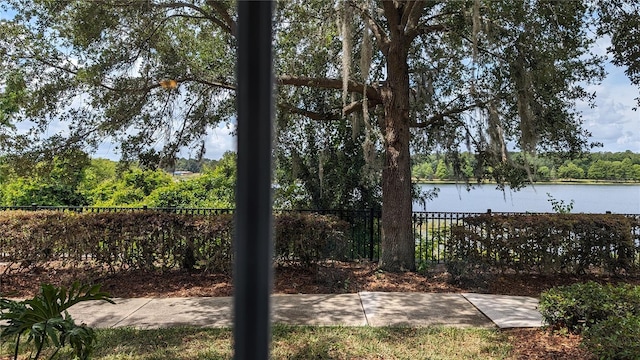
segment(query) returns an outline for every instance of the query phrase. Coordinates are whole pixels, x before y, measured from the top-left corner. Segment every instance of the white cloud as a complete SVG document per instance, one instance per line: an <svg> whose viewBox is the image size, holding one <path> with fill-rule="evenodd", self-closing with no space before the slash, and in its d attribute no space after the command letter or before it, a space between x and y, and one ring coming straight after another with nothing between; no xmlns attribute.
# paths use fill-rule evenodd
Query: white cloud
<svg viewBox="0 0 640 360"><path fill-rule="evenodd" d="M607 52L607 48L611 45L610 36L606 35L596 39L596 40L591 47L591 49L592 53L598 56L602 56L609 57Z"/></svg>
<svg viewBox="0 0 640 360"><path fill-rule="evenodd" d="M632 109L637 105L636 97L640 96L638 87L632 85L621 69L609 63L607 67L608 74L601 84L588 86L587 91L591 92L595 91L597 96L595 102L597 108L591 109L584 103L577 104L577 108L582 111L585 122L584 127L592 133L592 141L603 143L603 147L595 150L602 151L619 152L629 150L636 152L640 152L640 113Z"/></svg>
<svg viewBox="0 0 640 360"><path fill-rule="evenodd" d="M98 148L90 157L97 158L104 158L109 159L117 162L120 158L120 152L117 150L115 145L110 142L104 141Z"/></svg>
<svg viewBox="0 0 640 360"><path fill-rule="evenodd" d="M231 130L224 124L220 124L217 128L213 129L206 138L205 143L206 152L205 157L212 159L220 159L226 151L236 151L237 147L237 141L236 137L230 134Z"/></svg>

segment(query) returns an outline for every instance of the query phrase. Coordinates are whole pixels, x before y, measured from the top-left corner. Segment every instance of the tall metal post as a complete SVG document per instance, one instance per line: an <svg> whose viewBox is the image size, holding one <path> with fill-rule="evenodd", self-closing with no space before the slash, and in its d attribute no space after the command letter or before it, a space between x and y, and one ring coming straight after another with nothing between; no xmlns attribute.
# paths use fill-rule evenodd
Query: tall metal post
<svg viewBox="0 0 640 360"><path fill-rule="evenodd" d="M369 232L369 260L372 261L374 260L374 209L370 207L369 212L369 227L370 225Z"/></svg>
<svg viewBox="0 0 640 360"><path fill-rule="evenodd" d="M236 190L234 284L234 337L235 359L268 359L270 338L270 298L272 279L272 229L271 167L272 125L273 104L272 97L273 86L272 61L272 1L249 1L239 0L238 5L238 53L237 62L238 150L237 161L238 177Z"/></svg>

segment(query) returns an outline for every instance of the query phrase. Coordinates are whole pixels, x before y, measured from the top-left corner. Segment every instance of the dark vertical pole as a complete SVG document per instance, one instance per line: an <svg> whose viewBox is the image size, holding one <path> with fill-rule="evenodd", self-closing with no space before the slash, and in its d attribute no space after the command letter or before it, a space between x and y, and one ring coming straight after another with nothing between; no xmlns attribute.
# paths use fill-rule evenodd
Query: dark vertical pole
<svg viewBox="0 0 640 360"><path fill-rule="evenodd" d="M369 214L369 224L370 228L369 229L369 260L372 261L374 260L374 209L370 207Z"/></svg>
<svg viewBox="0 0 640 360"><path fill-rule="evenodd" d="M237 39L238 47L237 70L238 139L236 205L234 280L235 295L234 300L234 337L235 359L268 359L270 338L270 311L272 235L271 170L272 115L273 110L272 99L273 78L272 71L272 1L242 1L238 2L238 26Z"/></svg>

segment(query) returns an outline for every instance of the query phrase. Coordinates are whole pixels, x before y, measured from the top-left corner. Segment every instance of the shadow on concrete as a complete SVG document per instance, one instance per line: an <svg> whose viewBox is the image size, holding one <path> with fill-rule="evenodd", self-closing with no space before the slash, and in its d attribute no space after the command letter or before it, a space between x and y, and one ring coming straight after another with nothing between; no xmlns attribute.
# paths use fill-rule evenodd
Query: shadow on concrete
<svg viewBox="0 0 640 360"><path fill-rule="evenodd" d="M348 294L302 295L272 295L272 322L277 323L295 325L331 325L354 326L362 326L367 325L358 294Z"/></svg>
<svg viewBox="0 0 640 360"><path fill-rule="evenodd" d="M360 296L369 326L409 326L413 327L436 326L447 326L465 328L473 327L484 328L494 328L495 326L488 318L481 313L463 297L459 294L423 293L395 293L373 292L361 292Z"/></svg>

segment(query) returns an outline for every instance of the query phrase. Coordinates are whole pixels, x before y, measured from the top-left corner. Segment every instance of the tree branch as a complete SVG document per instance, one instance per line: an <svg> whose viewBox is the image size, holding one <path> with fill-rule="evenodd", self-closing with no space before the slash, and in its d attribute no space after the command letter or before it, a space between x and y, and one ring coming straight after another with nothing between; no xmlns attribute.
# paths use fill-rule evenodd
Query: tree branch
<svg viewBox="0 0 640 360"><path fill-rule="evenodd" d="M419 35L424 34L439 32L445 32L450 30L447 26L440 24L435 24L433 25L426 25L418 26L408 33L407 36L411 38L412 39Z"/></svg>
<svg viewBox="0 0 640 360"><path fill-rule="evenodd" d="M195 11L201 13L205 17L210 20L217 25L224 31L232 35L235 35L231 28L227 24L211 14L201 7L193 4L184 2L177 1L175 2L166 3L158 4L153 5L159 8L166 8L171 9L188 8Z"/></svg>
<svg viewBox="0 0 640 360"><path fill-rule="evenodd" d="M191 76L185 76L172 79L179 83L192 81L214 87L235 91L237 87L233 84L219 81L213 81L202 78L198 78ZM131 89L119 89L104 83L101 81L93 84L111 91L124 92L131 92L133 93L141 91L145 93L155 88L162 86L158 80L150 85L143 88ZM43 64L70 74L76 76L78 75L78 70L73 70L39 57L31 57L31 58Z"/></svg>
<svg viewBox="0 0 640 360"><path fill-rule="evenodd" d="M382 52L386 54L389 46L389 38L385 31L383 30L371 15L368 9L365 8L358 5L358 2L353 1L349 4L360 11L366 25L373 34L376 40L378 46Z"/></svg>
<svg viewBox="0 0 640 360"><path fill-rule="evenodd" d="M404 9L401 21L401 25L407 33L411 31L418 25L418 21L426 4L424 0L415 0L407 2Z"/></svg>
<svg viewBox="0 0 640 360"><path fill-rule="evenodd" d="M322 78L300 77L285 75L283 75L277 78L277 84L282 85L305 86L317 88L334 89L342 89L343 84L342 79ZM350 92L362 94L366 92L367 97L373 106L381 103L382 99L379 92L375 87L349 80L347 89Z"/></svg>
<svg viewBox="0 0 640 360"><path fill-rule="evenodd" d="M385 16L387 20L390 34L390 38L394 38L397 36L404 35L404 31L401 27L400 20L401 22L401 17L396 6L396 1L382 1Z"/></svg>
<svg viewBox="0 0 640 360"><path fill-rule="evenodd" d="M504 55L492 52L484 47L483 47L479 45L477 47L478 51L494 57L508 62L508 58ZM461 35L461 38L472 44L473 40L469 38L469 37L465 35ZM515 42L514 45L515 47Z"/></svg>
<svg viewBox="0 0 640 360"><path fill-rule="evenodd" d="M421 122L413 121L410 126L414 128L425 128L438 123L442 121L446 117L462 113L469 110L485 105L490 101L487 101L456 108L453 108L432 116L426 120Z"/></svg>
<svg viewBox="0 0 640 360"><path fill-rule="evenodd" d="M283 103L279 104L279 107L287 111L297 114L305 116L313 120L322 121L328 121L337 120L345 116L353 113L362 109L363 101L359 100L360 101L355 101L343 107L342 111L316 112L296 107L292 105Z"/></svg>
<svg viewBox="0 0 640 360"><path fill-rule="evenodd" d="M363 102L362 100L358 100L351 103L343 107L342 111L344 115L348 115L362 109Z"/></svg>
<svg viewBox="0 0 640 360"><path fill-rule="evenodd" d="M311 111L304 109L299 108L289 104L280 103L278 106L282 109L295 114L302 115L312 120L321 121L331 121L340 119L342 116L341 114L332 112L323 112L325 113Z"/></svg>
<svg viewBox="0 0 640 360"><path fill-rule="evenodd" d="M427 25L430 22L438 18L441 18L445 16L454 15L458 13L454 11L439 13L435 15L431 16L419 23L419 19L421 14L417 14L416 22L415 26L407 30L407 35L410 39L414 39L417 35L438 32L443 32L451 30L446 26L441 24Z"/></svg>
<svg viewBox="0 0 640 360"><path fill-rule="evenodd" d="M228 8L222 2L215 0L207 0L207 4L212 7L214 11L218 14L227 25L229 32L232 36L236 36L236 31L237 25L235 21L234 21L229 13Z"/></svg>
<svg viewBox="0 0 640 360"><path fill-rule="evenodd" d="M218 81L213 81L207 80L203 78L189 77L183 77L185 78L180 78L176 79L176 81L181 82L186 82L190 81L203 84L214 87L230 90L235 91L236 89L236 85L234 84Z"/></svg>

